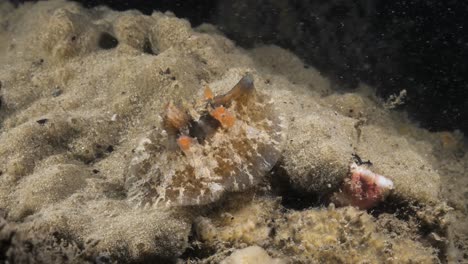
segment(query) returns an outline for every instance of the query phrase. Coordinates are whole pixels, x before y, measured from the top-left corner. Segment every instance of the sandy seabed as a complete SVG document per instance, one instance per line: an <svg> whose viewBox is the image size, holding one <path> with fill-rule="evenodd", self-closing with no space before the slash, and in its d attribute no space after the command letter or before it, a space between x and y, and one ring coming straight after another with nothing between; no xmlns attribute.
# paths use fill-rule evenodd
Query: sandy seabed
<svg viewBox="0 0 468 264"><path fill-rule="evenodd" d="M169 13L147 16L135 11L117 12L101 7L90 10L64 0L23 4L16 8L5 2L0 3L0 213L0 259L8 263L124 263L128 262L175 263L450 263L468 261L467 186L468 151L463 136L457 132L430 132L409 121L403 113L393 111L364 85L352 93L341 93L313 67L305 66L294 54L275 46L260 46L251 50L241 49L210 25L192 28L188 22ZM272 113L281 121L281 156L274 167L265 175L254 175L259 183L241 192L225 192L220 199L208 204L187 206L164 206L136 203L132 194L135 188L143 198L152 194L144 187L129 187L129 164L139 155L156 158L165 151L163 119L165 106L171 101L183 104L203 97L203 87L208 86L216 93L227 92L247 71L253 75L256 90L270 98L277 109ZM371 170L392 179L396 187L384 202L366 211L347 206L339 207L330 203L329 196L340 189L354 154L372 162ZM169 160L164 164L151 164L147 166L177 166L178 160ZM139 147L146 138L152 142L147 153Z"/></svg>

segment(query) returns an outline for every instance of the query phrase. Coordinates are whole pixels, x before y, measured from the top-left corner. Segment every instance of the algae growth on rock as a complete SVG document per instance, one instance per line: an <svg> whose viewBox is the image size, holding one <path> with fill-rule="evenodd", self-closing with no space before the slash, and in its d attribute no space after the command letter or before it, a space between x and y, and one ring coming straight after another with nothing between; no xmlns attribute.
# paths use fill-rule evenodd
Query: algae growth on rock
<svg viewBox="0 0 468 264"><path fill-rule="evenodd" d="M438 191L442 184L464 176L468 155L458 160L446 149L442 159L434 154L439 136L416 127L398 114L384 109L365 89L343 94L335 91L330 82L312 67L307 67L291 53L278 47L266 46L250 50L239 48L208 24L192 29L189 23L170 14L155 13L145 16L135 11L117 12L103 7L86 9L73 2L43 1L12 7L0 2L0 24L11 26L0 28L1 133L0 139L0 216L17 229L13 240L9 234L3 241L17 241L7 249L11 254L24 253L35 260L53 252L38 252L48 246L49 238L86 249L89 262L99 262L102 253L109 256L108 262L130 263L148 259L161 259L184 263L219 263L236 250L255 245L262 247L272 259L296 259L308 263L328 259L358 262L429 262L445 258L443 247L430 245L431 237L445 242L443 219L446 210L415 209L409 213L386 202L378 207L383 213L361 211L352 208L326 209L312 200L303 199L299 208L294 195L307 198L335 192L347 176L351 156L354 152L373 161L372 171L389 177L396 185L391 201L424 204L439 203ZM234 100L236 92L227 92L250 71L257 90L244 105ZM278 156L283 135L288 141L281 150L281 161L272 172L282 172L265 177ZM450 191L451 199L461 203L457 210L463 218L464 193ZM101 36L113 35L119 44L113 48L99 44ZM193 205L210 203L226 196L213 206L191 208L187 206L166 208L153 205ZM284 189L275 189L273 178L283 176ZM76 263L85 255L73 253L69 261ZM458 229L459 243L466 246L463 230ZM256 192L240 192L260 182ZM22 252L22 245L33 245L33 252ZM209 185L224 188L212 194ZM186 189L183 198L179 199L181 185ZM92 247L87 247L87 241L100 241ZM52 248L62 254L69 251L58 247ZM205 82L213 91L204 94Z"/></svg>
<svg viewBox="0 0 468 264"><path fill-rule="evenodd" d="M154 131L153 135L143 139L135 150L135 156L130 162L127 181L128 191L131 197L140 204L193 205L205 204L218 200L224 192L245 190L258 184L263 178L264 174L274 166L280 154L280 145L282 137L280 119L277 115L272 100L265 94L255 90L253 76L247 73L230 91L223 95L214 96L208 86L204 90L204 100L196 100L191 104L186 104L182 107L169 103L164 114L162 131Z"/></svg>

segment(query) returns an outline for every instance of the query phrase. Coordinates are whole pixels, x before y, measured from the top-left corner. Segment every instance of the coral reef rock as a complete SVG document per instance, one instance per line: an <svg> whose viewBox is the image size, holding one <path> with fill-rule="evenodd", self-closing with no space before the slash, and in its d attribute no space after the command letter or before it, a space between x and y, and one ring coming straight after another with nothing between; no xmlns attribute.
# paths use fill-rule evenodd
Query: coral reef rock
<svg viewBox="0 0 468 264"><path fill-rule="evenodd" d="M219 263L248 255L300 263L329 262L434 263L463 258L467 243L466 227L466 184L456 184L453 179L466 180L467 157L466 148L454 135L442 135L418 128L401 113L389 110L363 85L352 93L339 93L332 82L285 50L274 46L262 46L249 50L240 48L208 24L193 29L189 22L170 13L145 15L137 11L118 12L102 7L87 9L75 2L56 0L23 3L16 7L7 1L0 1L0 216L6 220L0 223L0 259L9 262L65 262L56 255L65 256L71 262L160 262ZM348 174L354 154L372 162L369 170L389 178L395 185L387 199L368 211L350 207L334 208L326 197L339 190ZM155 206L157 199L163 204L188 206ZM455 214L455 222L448 221L450 212ZM289 199L297 194L302 200ZM280 189L275 183L281 176Z"/></svg>
<svg viewBox="0 0 468 264"><path fill-rule="evenodd" d="M199 240L203 247L214 249L221 255L212 258L221 258L227 248L236 248L255 245L262 247L276 258L289 260L293 263L358 263L362 262L379 263L410 263L414 261L421 263L437 263L437 250L431 247L427 247L416 238L410 239L403 233L399 233L402 227L393 226L394 230L390 231L381 227L378 220L365 212L351 207L338 208L312 209L301 211L285 211L278 203L278 199L257 199L244 206L239 206L233 201L225 205L223 213L214 213L208 218L198 219L195 229Z"/></svg>

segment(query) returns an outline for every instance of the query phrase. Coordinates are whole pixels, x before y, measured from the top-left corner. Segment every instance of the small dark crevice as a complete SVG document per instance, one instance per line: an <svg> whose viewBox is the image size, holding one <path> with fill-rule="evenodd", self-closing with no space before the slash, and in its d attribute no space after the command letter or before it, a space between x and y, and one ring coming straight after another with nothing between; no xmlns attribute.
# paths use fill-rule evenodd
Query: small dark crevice
<svg viewBox="0 0 468 264"><path fill-rule="evenodd" d="M36 121L37 123L41 125L45 125L48 121L48 119L44 118L45 119L40 119Z"/></svg>
<svg viewBox="0 0 468 264"><path fill-rule="evenodd" d="M114 147L111 145L109 145L106 149L107 152L110 153L114 151Z"/></svg>
<svg viewBox="0 0 468 264"><path fill-rule="evenodd" d="M286 171L279 162L272 170L269 175L271 184L272 192L276 195L282 197L282 206L288 209L298 210L302 210L313 207L318 207L323 206L323 197L317 194L311 193L307 193L299 191L292 186Z"/></svg>
<svg viewBox="0 0 468 264"><path fill-rule="evenodd" d="M54 97L57 97L61 95L63 92L59 87L57 87L52 91L51 95Z"/></svg>
<svg viewBox="0 0 468 264"><path fill-rule="evenodd" d="M110 256L104 254L100 254L102 255L99 255L94 259L96 264L100 264L111 263L112 258L111 260Z"/></svg>
<svg viewBox="0 0 468 264"><path fill-rule="evenodd" d="M378 204L377 206L367 210L369 214L377 218L382 214L386 213L387 214L391 214L403 221L408 221L412 218L416 217L416 212L419 207L418 206L396 196L390 195L386 200Z"/></svg>
<svg viewBox="0 0 468 264"><path fill-rule="evenodd" d="M32 66L35 67L39 67L43 65L44 63L44 59L40 58L40 59L35 60L32 62Z"/></svg>
<svg viewBox="0 0 468 264"><path fill-rule="evenodd" d="M99 144L95 144L94 148L86 153L85 155L79 154L76 155L76 158L81 161L87 165L91 165L106 157L108 154L114 151L114 146L110 145L104 148L103 146ZM86 155L90 153L91 153L92 151L93 155Z"/></svg>
<svg viewBox="0 0 468 264"><path fill-rule="evenodd" d="M193 225L192 227L192 231L190 235L189 236L189 244L192 246L187 247L185 251L180 257L180 259L187 260L201 260L206 259L216 254L216 250L211 248L205 247L200 243L196 243L197 241L197 233L196 235L194 231L195 229Z"/></svg>
<svg viewBox="0 0 468 264"><path fill-rule="evenodd" d="M146 38L143 45L143 52L151 55L157 55L157 54L154 50L151 43L148 38Z"/></svg>
<svg viewBox="0 0 468 264"><path fill-rule="evenodd" d="M79 154L75 154L75 158L80 161L87 165L91 166L99 161L105 157L105 155L102 150L100 150L96 149L95 151L94 149L94 154L90 156L86 155ZM88 151L86 154L87 154L90 152Z"/></svg>
<svg viewBox="0 0 468 264"><path fill-rule="evenodd" d="M180 259L185 260L203 260L208 258L216 254L216 251L214 250L209 250L205 248L203 249L196 248L192 247L188 247L185 251L180 257Z"/></svg>
<svg viewBox="0 0 468 264"><path fill-rule="evenodd" d="M118 46L119 42L118 41L115 37L110 34L106 32L104 32L100 35L98 43L99 47L106 50L111 49L112 49Z"/></svg>

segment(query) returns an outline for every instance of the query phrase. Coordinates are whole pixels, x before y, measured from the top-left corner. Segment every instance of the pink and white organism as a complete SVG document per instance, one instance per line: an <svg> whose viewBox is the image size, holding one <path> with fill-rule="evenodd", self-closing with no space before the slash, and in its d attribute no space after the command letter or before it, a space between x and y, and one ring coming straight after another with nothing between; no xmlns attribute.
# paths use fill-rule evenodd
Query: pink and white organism
<svg viewBox="0 0 468 264"><path fill-rule="evenodd" d="M332 198L332 202L336 203L339 206L346 206L348 205L357 207L360 209L369 209L376 206L379 202L383 201L390 192L390 191L394 189L394 185L391 180L384 176L373 172L363 165L358 165L354 162L350 164L349 175L350 177L345 179L345 180L340 191L335 193Z"/></svg>

